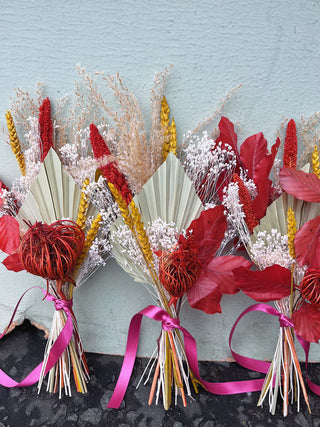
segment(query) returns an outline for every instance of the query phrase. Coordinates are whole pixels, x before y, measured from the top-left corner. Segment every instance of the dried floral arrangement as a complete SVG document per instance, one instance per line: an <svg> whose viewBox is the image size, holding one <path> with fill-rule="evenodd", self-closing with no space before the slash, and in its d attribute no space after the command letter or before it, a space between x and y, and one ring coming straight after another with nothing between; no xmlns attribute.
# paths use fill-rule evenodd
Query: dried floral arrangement
<svg viewBox="0 0 320 427"><path fill-rule="evenodd" d="M27 382L38 382L39 392L44 378L48 372L47 391L71 394L71 371L72 371L77 392L87 393L87 384L89 373L76 319L72 307L74 289L82 285L99 266L104 265L111 252L109 240L109 226L118 214L118 209L109 192L104 179L96 176L98 165L92 154L90 142L90 130L85 125L92 117L76 113L82 100L79 94L74 107L70 108L70 117L62 121L62 103L58 101L55 116L51 110L50 99L44 98L41 85L38 90L38 100L33 99L28 93L18 91L17 100L12 109L15 113L16 121L25 132L25 139L19 138L11 110L6 113L10 145L18 163L21 174L10 189L2 183L0 199L0 249L9 255L3 262L7 269L17 272L24 270L34 275L42 277L46 282L45 298L54 302L55 311L43 362L28 377ZM102 133L109 138L109 128L102 123L100 127Z"/></svg>
<svg viewBox="0 0 320 427"><path fill-rule="evenodd" d="M238 154L237 139L232 122L222 117L214 136L201 131L201 124L192 132L188 132L183 143L178 147L174 120L170 121L169 108L163 93L165 74L157 74L155 82L155 88L152 92L152 114L150 138L146 137L142 115L136 100L119 78L111 79L110 83L119 102L120 112L112 110L104 100L98 97L98 90L90 76L85 77L89 90L99 106L113 119L115 125L112 130L115 137L111 142L105 140L94 125L90 125L90 135L94 156L99 163L102 174L106 179L110 190L119 207L121 215L112 225L110 238L113 254L120 265L136 281L145 285L154 298L157 306L150 306L133 318L129 329L128 344L123 367L113 396L108 407L119 407L130 378L128 365L133 366L133 347L137 345L137 337L143 315L162 322L162 329L156 349L139 383L152 380L149 402L162 400L165 410L180 397L186 406L187 396L191 396L190 379L195 388L198 382L213 391L215 387L199 378L199 373L182 338L179 316L183 303L187 298L191 306L211 314L221 312L220 301L223 294L233 294L239 291L232 273L235 268L249 268L251 263L238 253L242 246L235 221L244 222L245 214L239 209L235 217L230 211L227 215L225 205L231 196L227 190L237 180L241 182L249 198L257 196L256 205L262 217L268 204L269 193L263 192L263 184L266 180L272 167L279 143L274 146L258 183L254 181L252 165L256 162L254 150L248 151L248 146L265 142L265 154L267 154L266 142L261 133L248 138Z"/></svg>
<svg viewBox="0 0 320 427"><path fill-rule="evenodd" d="M137 348L142 317L146 316L162 323L157 347L139 383L151 381L149 403L162 401L166 410L181 397L184 407L191 396L191 383L196 391L198 383L213 393L224 394L262 389L258 404L269 398L270 411L274 414L279 391L283 399L283 414L287 414L289 402L296 399L299 411L300 388L308 406L308 398L295 348L294 336L306 347L319 339L319 298L318 287L320 271L317 249L319 230L320 174L317 146L313 151L310 169L306 161L310 152L310 130L313 120L303 122L304 150L297 163L297 135L293 119L287 125L282 164L276 157L281 143L279 137L270 150L262 133L250 136L239 146L234 125L217 110L212 117L201 123L178 144L174 119L170 120L170 110L164 94L164 86L168 71L157 73L151 95L151 127L148 134L137 100L118 76L110 77L98 72L93 77L79 67L81 80L76 89L76 101L66 114L65 100L58 101L52 114L50 100L44 97L39 85L37 101L20 90L17 101L6 115L11 147L20 168L21 176L10 189L0 182L0 249L9 255L3 263L9 269L17 272L23 269L46 280L45 298L54 301L56 310L43 363L29 381L39 379L39 390L45 375L49 372L47 390L71 395L70 372L72 367L77 391L86 392L88 372L76 320L72 308L73 290L84 282L112 254L123 269L136 281L144 285L156 303L136 314L131 321L124 364L109 407L119 407L129 382ZM235 294L241 290L259 302L273 302L275 309L262 309L280 318L280 333L274 357L266 372L266 379L241 387L206 382L200 378L194 338L180 325L179 316L186 300L195 308L210 314L221 312L220 300L224 294ZM109 85L119 106L114 109L102 94L96 82L97 76ZM70 332L67 344L54 360L52 355L66 329ZM210 133L206 130L212 119L219 121L218 127ZM16 125L24 129L25 141L18 139Z"/></svg>
<svg viewBox="0 0 320 427"><path fill-rule="evenodd" d="M309 410L309 403L305 385L295 347L295 336L299 340L307 354L310 342L318 342L320 335L319 325L320 320L319 299L319 264L317 252L319 215L319 159L317 145L313 145L311 164L304 164L310 151L310 142L305 145L300 161L303 170L297 170L298 144L296 125L292 118L287 125L282 160L274 159L280 143L279 137L271 150L271 155L267 151L266 141L260 137L243 143L242 160L249 176L253 178L256 188L253 198L246 189L242 179L236 176L226 190L224 202L228 211L227 215L233 218L240 239L254 265L253 269L241 267L232 271L238 288L258 302L273 302L276 312L270 312L269 308L259 305L258 310L278 315L280 322L280 332L274 356L267 370L258 405L262 405L268 397L270 412L274 415L279 394L283 401L283 415L287 416L289 404L295 402L299 412L301 390ZM250 150L255 153L255 164L247 163L247 156ZM272 164L275 175L274 184L269 178ZM311 388L313 383L308 381Z"/></svg>

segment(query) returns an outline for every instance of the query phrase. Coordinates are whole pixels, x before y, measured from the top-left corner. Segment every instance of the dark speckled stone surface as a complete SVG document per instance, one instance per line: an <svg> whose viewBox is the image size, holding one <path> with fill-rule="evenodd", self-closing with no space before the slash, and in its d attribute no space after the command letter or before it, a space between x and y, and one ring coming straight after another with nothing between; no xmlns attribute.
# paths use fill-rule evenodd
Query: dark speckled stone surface
<svg viewBox="0 0 320 427"><path fill-rule="evenodd" d="M166 412L162 406L147 406L149 386L141 386L137 391L135 387L146 363L145 359L137 359L129 387L124 400L119 410L107 409L106 407L113 390L122 362L122 357L88 353L87 358L91 375L88 394L82 395L74 392L72 397L64 397L59 400L57 395L48 394L44 388L38 396L36 385L28 388L16 389L7 389L0 386L0 427L49 426L73 427L98 426L114 426L121 427L130 426L147 427L171 426L175 427L192 426L196 427L253 426L259 427L270 426L298 426L302 427L313 426L320 427L320 397L309 392L312 415L309 415L303 402L301 413L296 413L294 407L290 408L289 416L282 418L280 404L276 416L270 415L267 407L256 408L258 393L254 393L231 396L216 396L200 390L194 401L190 400L186 409L180 404ZM45 344L43 333L26 322L3 339L0 346L0 366L4 371L18 380L28 373L31 367L36 366L41 360ZM257 378L259 375L239 367L234 363L200 362L200 370L203 377L210 381L221 381ZM320 365L312 365L310 371L312 378L320 383Z"/></svg>

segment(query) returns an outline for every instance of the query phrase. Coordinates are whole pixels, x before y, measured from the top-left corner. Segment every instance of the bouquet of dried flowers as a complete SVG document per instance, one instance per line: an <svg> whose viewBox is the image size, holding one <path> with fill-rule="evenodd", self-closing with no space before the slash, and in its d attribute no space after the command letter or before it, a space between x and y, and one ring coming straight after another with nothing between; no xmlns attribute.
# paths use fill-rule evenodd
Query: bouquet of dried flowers
<svg viewBox="0 0 320 427"><path fill-rule="evenodd" d="M184 405L188 405L186 395L191 396L190 379L195 387L198 380L191 370L179 325L179 315L183 301L187 298L191 306L209 313L221 312L220 301L223 294L233 294L238 291L231 270L240 266L249 266L250 262L235 254L238 247L236 236L224 214L223 199L223 189L231 181L236 165L236 155L231 145L223 139L223 127L228 119L222 119L220 123L220 137L215 139L206 132L200 135L199 126L196 131L188 133L182 149L178 149L174 119L170 120L168 103L163 95L163 90L166 73L157 74L152 92L152 114L150 135L147 139L141 112L136 100L119 77L109 78L109 84L120 104L120 112L114 110L101 98L93 80L85 74L88 89L99 106L113 119L114 127L110 127L115 139L106 140L94 125L90 125L90 136L93 152L121 214L110 228L113 255L126 272L138 282L144 284L153 296L160 311L153 317L164 322L158 341L158 345L139 383L153 377L148 404L155 398L157 404L161 396L165 410L170 408L173 397L176 404L179 395ZM108 407L119 407L126 388L122 383L115 389L122 388L121 397L112 398ZM169 319L170 327L163 319Z"/></svg>
<svg viewBox="0 0 320 427"><path fill-rule="evenodd" d="M97 163L92 155L89 137L89 128L85 128L85 123L89 118L83 110L78 117L76 106L71 109L71 117L64 122L61 117L62 104L58 102L56 106L56 117L53 116L49 99L43 99L42 89L39 87L39 101L34 100L26 93L18 91L18 101L13 106L18 122L24 127L26 134L24 143L18 138L15 124L10 110L6 115L11 148L17 160L22 176L13 185L11 191L2 183L1 188L0 249L10 255L2 263L10 270L17 271L25 270L34 275L42 277L46 282L45 298L55 301L55 311L43 362L37 377L39 392L44 378L48 372L47 390L54 392L59 391L60 398L64 389L66 395L71 395L71 381L70 374L72 370L77 392L86 393L89 373L76 319L72 307L73 289L85 282L90 275L110 257L109 230L110 223L116 218L117 208L106 188L106 184L102 178L96 179ZM101 130L104 134L108 134L108 126L102 125ZM63 338L68 344L61 345ZM101 193L106 197L100 201ZM75 105L79 108L80 98Z"/></svg>
<svg viewBox="0 0 320 427"><path fill-rule="evenodd" d="M310 411L305 385L295 347L295 335L301 341L316 342L320 339L319 330L320 312L317 305L319 297L317 288L319 264L316 253L317 233L320 212L318 203L313 203L320 201L318 190L318 161L317 147L315 146L312 162L313 172L309 173L297 169L297 134L295 121L289 120L286 132L282 168L279 161L275 160L275 185L265 180L261 187L257 186L260 192L267 195L266 201L271 204L259 214L255 215L255 200L245 199L241 181L237 177L227 190L225 201L230 214L236 215L235 203L231 203L230 193L235 193L240 203L240 211L243 215L241 225L237 224L238 232L257 271L240 268L233 271L238 288L257 301L262 302L272 302L279 314L280 324L279 336L275 352L263 385L258 405L262 405L268 395L270 412L275 413L279 391L283 401L283 415L287 416L289 403L296 401L298 412L300 407L300 389ZM258 177L260 172L265 169L267 158L261 145L256 144L256 156L260 160L253 171L253 177ZM304 169L309 169L309 165L305 165ZM279 146L280 139L275 143Z"/></svg>

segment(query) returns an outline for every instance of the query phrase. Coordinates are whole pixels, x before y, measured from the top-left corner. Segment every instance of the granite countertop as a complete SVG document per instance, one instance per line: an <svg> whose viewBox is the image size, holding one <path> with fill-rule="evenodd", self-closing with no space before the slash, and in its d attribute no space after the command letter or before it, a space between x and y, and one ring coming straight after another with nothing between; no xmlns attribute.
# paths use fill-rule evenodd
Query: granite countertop
<svg viewBox="0 0 320 427"><path fill-rule="evenodd" d="M149 385L135 388L148 359L137 358L128 390L119 410L107 409L107 404L112 394L122 362L124 357L87 353L87 359L91 376L88 386L88 393L84 395L74 391L72 397L63 396L59 401L58 395L46 393L44 386L39 395L36 387L8 389L0 386L0 427L49 426L71 427L100 426L115 426L119 427L132 426L144 427L148 426L157 427L162 426L175 427L192 426L196 427L251 426L261 427L266 426L320 426L320 397L309 391L309 396L312 413L310 416L302 397L301 410L298 414L294 405L289 410L289 415L284 419L279 403L276 417L270 414L266 405L262 408L255 406L260 393L250 393L231 396L222 396L212 395L201 389L198 395L194 394L194 402L190 398L185 409L181 402L166 412L161 405L148 406ZM0 367L8 374L17 380L21 379L40 362L45 346L43 332L32 326L27 321L1 340L0 351ZM200 362L200 373L207 381L220 381L259 378L259 374L243 369L233 362ZM311 364L310 373L315 382L320 376L320 364Z"/></svg>

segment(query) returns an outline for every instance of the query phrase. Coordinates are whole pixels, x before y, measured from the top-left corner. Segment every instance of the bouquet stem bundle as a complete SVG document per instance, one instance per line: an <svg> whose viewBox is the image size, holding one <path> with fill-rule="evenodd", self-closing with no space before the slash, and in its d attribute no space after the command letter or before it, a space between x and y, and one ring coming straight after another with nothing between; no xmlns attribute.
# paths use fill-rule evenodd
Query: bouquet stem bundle
<svg viewBox="0 0 320 427"><path fill-rule="evenodd" d="M189 375L189 368L187 363L187 371L183 364L183 359L187 362L185 355L184 345L178 330L173 329L172 331L166 331L162 330L159 340L158 347L158 357L151 387L149 399L149 404L151 404L155 394L157 404L159 400L160 392L162 392L163 404L166 410L170 408L171 402L172 387L174 386L176 404L178 395L180 395L185 407L187 404L184 386L185 385L188 395L191 395L188 381ZM144 228L140 213L133 200L127 205L123 197L113 184L108 183L110 190L118 204L125 223L129 228L133 235L141 253L145 263L154 287L157 293L158 299L161 306L172 318L178 318L177 314L174 308L169 303L166 293L161 284L153 260L153 255L148 236ZM150 371L146 381L150 378L155 362L151 364ZM140 385L145 373L144 373L139 383Z"/></svg>
<svg viewBox="0 0 320 427"><path fill-rule="evenodd" d="M289 404L295 401L297 405L297 411L300 411L300 387L309 411L311 413L306 389L303 378L299 361L297 355L294 340L294 333L291 327L284 326L280 328L279 336L275 352L263 385L259 400L257 405L261 406L268 395L270 412L274 415L276 410L277 399L279 390L283 401L283 416L287 416ZM274 303L277 310L283 315L290 318L291 304L291 296L282 299Z"/></svg>
<svg viewBox="0 0 320 427"><path fill-rule="evenodd" d="M172 392L174 389L174 402L176 406L180 395L185 408L187 405L186 394L191 398L191 392L189 382L190 371L185 354L184 345L177 330L168 331L162 330L159 338L158 347L154 352L147 365L137 385L138 388L148 372L148 374L144 382L145 385L153 375L152 383L149 395L148 404L151 405L155 396L155 403L158 404L160 396L162 393L163 405L166 411L170 408L172 401ZM158 359L154 357L158 350Z"/></svg>
<svg viewBox="0 0 320 427"><path fill-rule="evenodd" d="M66 395L71 396L71 387L70 374L72 369L75 384L77 392L83 393L87 393L87 383L89 379L89 372L82 344L80 336L78 332L78 327L76 318L71 307L70 314L72 319L73 331L72 337L68 345L59 360L51 369L48 374L47 387L47 391L51 393L55 393L59 390L59 398L62 398L62 390L64 389ZM67 318L67 313L63 310L56 310L54 314L51 328L45 351L43 364L38 384L38 392L40 392L46 372L46 368L52 347L66 324ZM62 291L58 294L55 290L54 286L50 284L49 289L51 294L62 301L72 301L66 299Z"/></svg>

